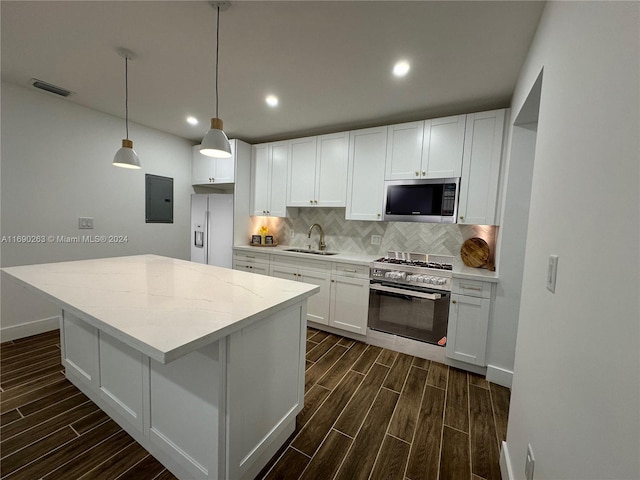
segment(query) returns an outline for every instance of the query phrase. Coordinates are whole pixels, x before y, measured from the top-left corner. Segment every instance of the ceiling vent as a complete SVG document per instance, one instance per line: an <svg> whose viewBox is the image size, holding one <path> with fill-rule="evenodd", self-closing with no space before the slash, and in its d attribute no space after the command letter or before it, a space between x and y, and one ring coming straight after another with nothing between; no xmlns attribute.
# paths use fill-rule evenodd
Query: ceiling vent
<svg viewBox="0 0 640 480"><path fill-rule="evenodd" d="M33 78L31 80L34 87L65 97L69 96L72 92L63 88L59 87L43 81Z"/></svg>

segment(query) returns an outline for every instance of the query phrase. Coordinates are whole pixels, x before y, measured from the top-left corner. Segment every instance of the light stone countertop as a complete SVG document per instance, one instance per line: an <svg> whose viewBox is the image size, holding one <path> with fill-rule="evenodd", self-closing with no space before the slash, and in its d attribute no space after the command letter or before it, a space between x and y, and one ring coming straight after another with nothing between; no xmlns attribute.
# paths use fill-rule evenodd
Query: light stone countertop
<svg viewBox="0 0 640 480"><path fill-rule="evenodd" d="M55 304L146 355L163 363L167 363L228 335L279 310L295 304L320 291L318 286L271 277L266 282L264 276L155 255L133 256L11 267L1 270L37 292L42 293Z"/></svg>
<svg viewBox="0 0 640 480"><path fill-rule="evenodd" d="M331 262L340 262L358 265L363 265L367 266L379 257L378 255L366 255L350 253L343 253L339 252L334 255L319 255L306 253L290 252L285 250L299 247L284 245L279 245L275 247L259 247L247 245L245 246L233 246L234 250L246 251L269 254L276 254L286 256L301 258L309 260L319 260Z"/></svg>
<svg viewBox="0 0 640 480"><path fill-rule="evenodd" d="M279 245L275 247L258 247L248 245L244 246L233 246L234 250L282 255L311 260L318 260L330 262L342 262L357 265L368 265L381 256L379 255L372 255L349 253L338 253L335 255L317 255L305 253L293 252L288 252L285 250L295 247L284 245ZM471 280L487 281L494 283L498 283L499 279L497 272L479 268L466 267L458 257L454 263L453 273L453 277Z"/></svg>

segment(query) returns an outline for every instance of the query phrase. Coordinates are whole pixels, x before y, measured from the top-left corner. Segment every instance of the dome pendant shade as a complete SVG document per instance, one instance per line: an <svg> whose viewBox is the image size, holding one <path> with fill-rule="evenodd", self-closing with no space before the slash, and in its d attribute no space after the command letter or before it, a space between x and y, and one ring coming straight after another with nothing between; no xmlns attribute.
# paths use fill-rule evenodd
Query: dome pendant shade
<svg viewBox="0 0 640 480"><path fill-rule="evenodd" d="M122 148L118 150L116 154L112 163L115 166L126 168L137 169L141 168L140 162L137 153L133 149L133 141L126 139L122 139Z"/></svg>
<svg viewBox="0 0 640 480"><path fill-rule="evenodd" d="M201 154L211 157L220 158L228 158L232 156L230 145L227 137L223 130L223 124L221 119L217 118L211 118L211 129L206 134L203 139L199 149Z"/></svg>

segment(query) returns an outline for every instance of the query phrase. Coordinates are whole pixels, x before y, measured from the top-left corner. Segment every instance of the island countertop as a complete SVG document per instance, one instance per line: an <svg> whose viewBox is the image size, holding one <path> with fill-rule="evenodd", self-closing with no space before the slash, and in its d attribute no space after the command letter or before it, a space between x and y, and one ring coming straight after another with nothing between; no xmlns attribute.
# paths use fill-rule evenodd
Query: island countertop
<svg viewBox="0 0 640 480"><path fill-rule="evenodd" d="M132 256L10 267L1 269L28 287L44 294L49 300L146 355L163 363L167 363L224 337L279 310L299 302L316 293L319 286L264 276L155 255Z"/></svg>

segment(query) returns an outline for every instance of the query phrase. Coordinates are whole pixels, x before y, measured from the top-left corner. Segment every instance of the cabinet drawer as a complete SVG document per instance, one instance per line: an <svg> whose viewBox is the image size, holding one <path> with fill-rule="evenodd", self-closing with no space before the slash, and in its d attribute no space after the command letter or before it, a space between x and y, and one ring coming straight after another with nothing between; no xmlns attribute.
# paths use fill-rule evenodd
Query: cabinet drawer
<svg viewBox="0 0 640 480"><path fill-rule="evenodd" d="M236 260L249 263L269 264L269 254L265 253L253 252L248 252L235 250L234 253L233 259Z"/></svg>
<svg viewBox="0 0 640 480"><path fill-rule="evenodd" d="M301 258L297 256L289 256L281 255L275 256L272 259L272 264L296 269L302 269L329 273L331 270L331 266L329 262L322 260L313 260L306 258ZM313 255L301 254L302 255L312 256Z"/></svg>
<svg viewBox="0 0 640 480"><path fill-rule="evenodd" d="M343 263L334 263L332 273L338 275L349 277L358 278L369 278L369 266L365 265L358 265Z"/></svg>
<svg viewBox="0 0 640 480"><path fill-rule="evenodd" d="M452 293L483 298L491 298L491 282L486 282L473 280L457 279L453 278Z"/></svg>

